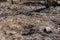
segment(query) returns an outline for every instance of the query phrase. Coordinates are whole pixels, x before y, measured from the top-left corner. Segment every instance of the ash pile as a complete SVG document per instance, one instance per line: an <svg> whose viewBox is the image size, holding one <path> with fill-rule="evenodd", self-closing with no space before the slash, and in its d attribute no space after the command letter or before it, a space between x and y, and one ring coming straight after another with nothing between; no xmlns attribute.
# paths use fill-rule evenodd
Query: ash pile
<svg viewBox="0 0 60 40"><path fill-rule="evenodd" d="M36 11L36 9L44 8L44 6L36 6L38 7L34 6L30 6L22 5L18 3L19 4L14 4L4 3L0 3L0 40L60 40L60 8L59 10L60 7L53 8L47 9L45 9L41 11L39 10L40 11Z"/></svg>

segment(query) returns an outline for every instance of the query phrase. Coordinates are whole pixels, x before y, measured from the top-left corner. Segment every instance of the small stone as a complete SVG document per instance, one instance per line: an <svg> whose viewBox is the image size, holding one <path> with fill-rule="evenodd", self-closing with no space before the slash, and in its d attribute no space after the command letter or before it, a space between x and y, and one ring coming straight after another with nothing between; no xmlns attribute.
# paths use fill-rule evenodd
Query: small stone
<svg viewBox="0 0 60 40"><path fill-rule="evenodd" d="M48 34L52 33L52 29L49 27L47 27L43 29L44 32Z"/></svg>

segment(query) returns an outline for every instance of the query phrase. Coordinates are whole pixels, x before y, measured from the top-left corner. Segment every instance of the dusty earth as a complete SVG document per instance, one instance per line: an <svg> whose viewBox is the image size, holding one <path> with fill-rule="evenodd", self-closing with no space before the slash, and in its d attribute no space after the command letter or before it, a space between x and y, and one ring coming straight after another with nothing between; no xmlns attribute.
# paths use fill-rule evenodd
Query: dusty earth
<svg viewBox="0 0 60 40"><path fill-rule="evenodd" d="M28 12L35 9L36 9L36 8L35 6L28 6L17 4L4 3L0 3L0 40L60 40L60 7L56 7L55 9L53 8L43 10L39 12ZM43 29L46 27L50 27L52 32L53 33L49 33L49 34L43 31ZM41 8L41 6L37 6L38 9L39 8ZM29 13L26 13L27 12Z"/></svg>

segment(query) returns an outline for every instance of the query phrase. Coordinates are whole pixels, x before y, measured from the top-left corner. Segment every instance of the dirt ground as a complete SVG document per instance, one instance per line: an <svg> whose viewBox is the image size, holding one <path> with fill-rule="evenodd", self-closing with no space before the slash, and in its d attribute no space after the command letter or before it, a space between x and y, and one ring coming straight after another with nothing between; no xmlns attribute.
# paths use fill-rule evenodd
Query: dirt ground
<svg viewBox="0 0 60 40"><path fill-rule="evenodd" d="M17 4L4 3L0 3L0 40L60 40L60 7L56 7L55 9L53 8L43 10L39 12L28 12L32 10L33 10L37 8L37 9L40 8L45 7L43 6L36 6L38 7L32 6L28 6ZM52 32L53 33L48 34L43 31L43 29L46 27L50 27ZM26 13L27 12L29 13Z"/></svg>

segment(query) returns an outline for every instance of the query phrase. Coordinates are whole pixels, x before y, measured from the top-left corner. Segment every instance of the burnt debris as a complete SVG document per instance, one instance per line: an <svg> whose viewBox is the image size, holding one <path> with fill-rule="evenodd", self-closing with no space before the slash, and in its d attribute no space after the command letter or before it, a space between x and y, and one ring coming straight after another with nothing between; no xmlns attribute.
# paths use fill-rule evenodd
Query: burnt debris
<svg viewBox="0 0 60 40"><path fill-rule="evenodd" d="M35 33L35 29L33 29L34 25L27 25L29 26L25 29L28 29L28 31L23 31L22 34L23 36L30 35L34 34Z"/></svg>

